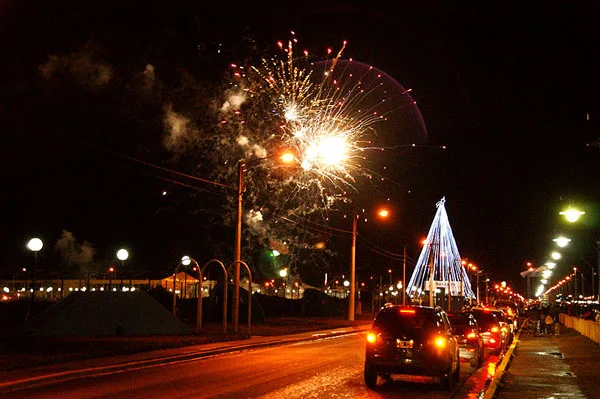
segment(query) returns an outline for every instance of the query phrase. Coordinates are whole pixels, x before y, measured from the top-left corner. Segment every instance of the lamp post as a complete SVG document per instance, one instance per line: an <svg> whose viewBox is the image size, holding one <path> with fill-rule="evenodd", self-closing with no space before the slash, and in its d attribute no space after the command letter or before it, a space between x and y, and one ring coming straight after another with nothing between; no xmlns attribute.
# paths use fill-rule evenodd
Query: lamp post
<svg viewBox="0 0 600 399"><path fill-rule="evenodd" d="M581 216L585 214L585 212L569 206L566 210L559 212L560 215L564 216L567 221L571 223L577 222ZM597 264L597 270L596 275L600 276L600 239L596 239ZM591 293L596 297L599 302L600 300L600 279L598 285L598 296L595 292ZM592 286L594 291L594 279L595 277L592 271Z"/></svg>
<svg viewBox="0 0 600 399"><path fill-rule="evenodd" d="M121 269L120 273L121 279L121 291L123 288L123 277L124 265L124 261L128 259L129 254L127 250L125 249L119 249L117 252L117 257L121 262Z"/></svg>
<svg viewBox="0 0 600 399"><path fill-rule="evenodd" d="M34 309L36 288L36 274L38 259L38 253L43 247L43 243L41 239L37 238L31 238L27 244L27 248L34 253L34 265L32 274L31 299L31 304L30 313L32 313Z"/></svg>
<svg viewBox="0 0 600 399"><path fill-rule="evenodd" d="M235 239L234 270L234 279L232 313L232 327L234 332L237 333L239 329L239 297L240 279L241 245L242 222L243 214L243 195L245 191L244 178L245 167L250 164L257 163L270 158L277 157L278 155L266 156L268 157L259 158L248 161L241 159L237 161L238 171L237 200L237 213ZM278 156L282 164L291 164L295 159L294 155L288 152Z"/></svg>
<svg viewBox="0 0 600 399"><path fill-rule="evenodd" d="M356 269L355 260L356 262L356 243L358 223L358 215L355 209L353 213L352 230L351 261L350 274L350 291L348 317L349 321L355 321L355 305L356 283L355 275ZM389 216L389 212L386 208L382 208L377 211L377 215L381 218L386 218ZM392 273L391 269L389 270L390 276L390 285L392 282Z"/></svg>

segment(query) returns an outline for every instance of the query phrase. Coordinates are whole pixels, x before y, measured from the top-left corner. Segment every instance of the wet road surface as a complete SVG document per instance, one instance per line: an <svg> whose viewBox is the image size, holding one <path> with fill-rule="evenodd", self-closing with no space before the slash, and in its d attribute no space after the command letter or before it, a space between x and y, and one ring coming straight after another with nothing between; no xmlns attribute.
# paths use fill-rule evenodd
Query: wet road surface
<svg viewBox="0 0 600 399"><path fill-rule="evenodd" d="M440 390L435 379L416 377L399 377L383 384L375 391L367 389L363 380L363 369L365 345L364 334L359 333L313 341L266 348L251 349L188 361L175 361L160 365L142 366L122 372L117 371L25 390L3 393L3 398L143 398L324 398L396 398L417 397L425 399L477 398L498 363L498 357L489 356L481 367L474 369L465 362L461 363L461 380L451 392Z"/></svg>

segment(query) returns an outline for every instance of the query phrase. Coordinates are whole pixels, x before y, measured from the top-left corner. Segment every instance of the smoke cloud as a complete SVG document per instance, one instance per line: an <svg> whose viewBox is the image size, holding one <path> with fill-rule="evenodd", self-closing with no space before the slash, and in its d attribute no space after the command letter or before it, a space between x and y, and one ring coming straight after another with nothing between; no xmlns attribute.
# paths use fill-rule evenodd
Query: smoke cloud
<svg viewBox="0 0 600 399"><path fill-rule="evenodd" d="M61 76L72 80L81 86L85 86L93 90L105 87L111 80L113 76L113 69L111 65L100 60L93 49L88 46L81 51L62 55L50 55L46 63L42 64L38 68L42 76L46 79L50 79L54 77Z"/></svg>
<svg viewBox="0 0 600 399"><path fill-rule="evenodd" d="M57 240L55 247L60 252L63 268L70 268L76 265L83 269L92 263L95 253L95 251L90 242L84 240L82 244L78 244L72 232L63 229L60 239Z"/></svg>

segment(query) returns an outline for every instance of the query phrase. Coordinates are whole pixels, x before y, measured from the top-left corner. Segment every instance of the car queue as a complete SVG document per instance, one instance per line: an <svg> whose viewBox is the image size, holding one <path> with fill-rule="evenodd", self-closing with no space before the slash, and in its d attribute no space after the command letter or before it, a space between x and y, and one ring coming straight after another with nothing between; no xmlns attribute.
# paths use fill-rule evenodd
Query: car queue
<svg viewBox="0 0 600 399"><path fill-rule="evenodd" d="M376 389L380 380L390 381L393 375L412 375L429 376L437 378L440 388L449 390L458 380L462 363L468 363L473 369L481 366L486 352L499 356L507 349L516 332L516 307L509 306L513 317L507 315L508 311L502 307L478 306L459 311L447 312L440 307L386 304L376 315L371 328L367 335L364 377L366 386L371 389Z"/></svg>

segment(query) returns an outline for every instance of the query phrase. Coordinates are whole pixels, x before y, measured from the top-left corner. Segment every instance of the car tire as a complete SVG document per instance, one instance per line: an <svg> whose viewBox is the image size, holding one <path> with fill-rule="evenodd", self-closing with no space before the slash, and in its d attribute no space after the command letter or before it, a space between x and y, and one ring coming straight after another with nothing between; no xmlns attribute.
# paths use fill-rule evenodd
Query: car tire
<svg viewBox="0 0 600 399"><path fill-rule="evenodd" d="M470 359L470 366L475 369L478 368L480 360L479 354L478 357Z"/></svg>
<svg viewBox="0 0 600 399"><path fill-rule="evenodd" d="M456 369L453 375L453 379L455 382L459 382L460 380L460 374L461 368L460 359L461 358L457 357L457 362Z"/></svg>
<svg viewBox="0 0 600 399"><path fill-rule="evenodd" d="M370 389L376 389L377 385L378 376L376 372L370 368L366 366L365 365L364 372L364 377L365 385Z"/></svg>
<svg viewBox="0 0 600 399"><path fill-rule="evenodd" d="M446 370L442 371L439 378L440 378L440 387L442 390L446 390L448 391L452 390L454 381L453 375L450 370Z"/></svg>

